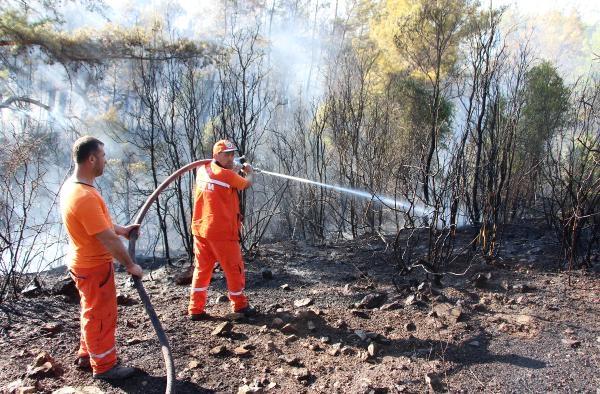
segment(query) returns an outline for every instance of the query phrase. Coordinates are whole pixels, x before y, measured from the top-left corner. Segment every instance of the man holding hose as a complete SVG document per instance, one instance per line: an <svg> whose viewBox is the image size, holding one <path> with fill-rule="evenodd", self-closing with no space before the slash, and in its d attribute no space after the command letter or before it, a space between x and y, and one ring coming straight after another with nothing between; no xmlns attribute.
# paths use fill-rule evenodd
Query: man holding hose
<svg viewBox="0 0 600 394"><path fill-rule="evenodd" d="M133 261L118 236L128 238L132 230L137 229L138 225L121 226L113 224L106 205L101 195L94 187L95 178L102 175L106 163L104 144L94 137L86 136L75 141L72 151L75 168L73 176L67 180L61 191L61 211L63 220L69 239L68 267L81 297L81 338L76 364L82 368L91 366L94 378L111 380L127 378L135 372L134 368L118 365L115 344L115 335L117 316L117 307L113 259L117 259L132 275L141 277L143 273L142 268Z"/></svg>
<svg viewBox="0 0 600 394"><path fill-rule="evenodd" d="M242 218L240 213L238 192L247 189L251 184L252 167L248 164L244 164L242 170L246 177L239 176L234 170L234 155L237 150L234 144L226 140L220 140L213 145L213 161L200 167L197 172L194 208L192 222L192 231L194 238L195 266L188 310L191 320L201 320L207 317L205 310L207 292L215 265L219 263L224 273L227 282L228 294L234 312L241 313L248 317L257 314L256 309L250 306L244 293L245 281L245 274L239 241Z"/></svg>

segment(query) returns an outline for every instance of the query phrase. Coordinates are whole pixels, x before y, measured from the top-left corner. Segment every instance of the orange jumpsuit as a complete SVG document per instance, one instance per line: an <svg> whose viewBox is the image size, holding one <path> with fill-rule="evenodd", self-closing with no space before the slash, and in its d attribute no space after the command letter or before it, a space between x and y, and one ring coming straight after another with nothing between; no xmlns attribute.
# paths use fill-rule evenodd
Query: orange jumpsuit
<svg viewBox="0 0 600 394"><path fill-rule="evenodd" d="M192 222L192 231L194 238L195 266L192 283L188 310L189 314L203 314L207 299L207 292L215 265L219 263L225 275L229 297L234 311L238 311L249 305L244 293L245 281L244 264L242 258L239 242L239 233L241 226L238 191L250 187L250 182L233 171L220 166L214 161L199 168L196 179L195 201Z"/></svg>
<svg viewBox="0 0 600 394"><path fill-rule="evenodd" d="M61 192L61 213L69 238L70 246L68 260L69 269L81 297L81 332L78 357L89 357L92 368L95 373L102 373L112 368L117 362L115 343L115 335L117 316L117 307L113 265L113 256L94 236L107 229L114 227L106 205L99 192L92 186L68 180Z"/></svg>

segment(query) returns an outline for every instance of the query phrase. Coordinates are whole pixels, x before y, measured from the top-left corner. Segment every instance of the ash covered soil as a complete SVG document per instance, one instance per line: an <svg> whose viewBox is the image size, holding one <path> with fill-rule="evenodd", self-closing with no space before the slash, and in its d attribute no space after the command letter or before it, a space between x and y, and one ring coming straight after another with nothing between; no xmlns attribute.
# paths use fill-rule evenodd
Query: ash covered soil
<svg viewBox="0 0 600 394"><path fill-rule="evenodd" d="M441 289L433 286L421 269L401 277L392 263L392 252L380 238L336 242L317 247L291 242L262 245L256 255L246 259L248 299L262 312L257 317L241 319L230 314L222 272L215 272L209 295L209 321L192 322L186 316L189 286L175 284L186 267L147 267L144 283L172 346L177 378L177 393L300 392L381 393L440 391L459 392L597 392L600 388L600 288L597 260L594 271L556 272L558 249L552 237L535 227L517 226L508 229L499 257L491 264L476 257L470 262L458 258L451 270L465 275L444 275ZM90 373L73 366L79 339L79 304L68 297L44 291L0 305L0 387L3 391L115 393L162 393L166 385L165 369L158 341L136 291L121 271L116 279L120 298L117 341L120 360L139 369L135 377L116 384L93 380ZM63 270L43 277L43 289L49 289L65 275ZM472 238L467 230L459 235L458 250ZM416 251L424 253L425 244Z"/></svg>

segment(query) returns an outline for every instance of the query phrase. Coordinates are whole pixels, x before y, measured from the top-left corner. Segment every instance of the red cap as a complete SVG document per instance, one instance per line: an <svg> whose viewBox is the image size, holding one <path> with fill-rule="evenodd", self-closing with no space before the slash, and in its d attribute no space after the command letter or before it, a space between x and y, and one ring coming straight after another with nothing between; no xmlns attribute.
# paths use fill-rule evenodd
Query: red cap
<svg viewBox="0 0 600 394"><path fill-rule="evenodd" d="M227 140L219 140L214 144L213 149L213 155L216 155L222 152L228 152L237 151L237 149L233 143Z"/></svg>

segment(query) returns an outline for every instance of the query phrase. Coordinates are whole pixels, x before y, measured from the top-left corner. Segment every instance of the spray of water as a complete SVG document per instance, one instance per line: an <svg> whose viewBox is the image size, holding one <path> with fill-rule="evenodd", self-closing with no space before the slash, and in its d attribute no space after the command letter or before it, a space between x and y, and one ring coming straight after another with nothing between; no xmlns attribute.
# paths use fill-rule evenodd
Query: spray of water
<svg viewBox="0 0 600 394"><path fill-rule="evenodd" d="M327 184L303 178L268 171L260 169L260 173L304 183L338 191L344 193L351 194L363 198L371 200L378 201L391 208L407 211L412 209L415 214L426 216L427 212L423 208L412 205L406 201L399 200L381 195L372 193L362 190L358 190L340 186Z"/></svg>

